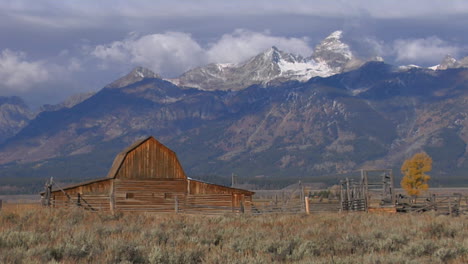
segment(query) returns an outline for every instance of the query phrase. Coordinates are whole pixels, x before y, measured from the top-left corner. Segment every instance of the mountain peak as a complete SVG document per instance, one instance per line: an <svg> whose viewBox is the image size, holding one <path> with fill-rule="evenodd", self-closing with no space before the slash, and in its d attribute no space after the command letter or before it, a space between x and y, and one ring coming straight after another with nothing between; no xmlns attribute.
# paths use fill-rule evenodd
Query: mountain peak
<svg viewBox="0 0 468 264"><path fill-rule="evenodd" d="M265 51L262 55L263 59L269 62L272 62L277 63L280 59L281 61L282 54L283 52L279 50L276 46L272 46L272 47Z"/></svg>
<svg viewBox="0 0 468 264"><path fill-rule="evenodd" d="M157 74L156 74L152 71L146 68L139 66L135 67L128 75L131 75L135 77L146 78L162 78Z"/></svg>
<svg viewBox="0 0 468 264"><path fill-rule="evenodd" d="M306 81L313 77L319 76L324 77L330 76L338 73L355 69L362 65L364 62L354 57L349 46L342 41L343 31L339 30L333 32L318 45L316 47L312 56L307 58L280 50L276 46L272 46L261 53L241 63L233 65L212 64L196 68L185 73L180 78L169 80L177 85L196 88L203 90L240 90L252 85L257 84L263 85L291 80L302 81Z"/></svg>
<svg viewBox="0 0 468 264"><path fill-rule="evenodd" d="M142 80L146 78L162 78L159 75L146 68L139 66L133 68L132 71L123 77L113 82L105 87L106 88L119 88L127 86L131 84Z"/></svg>
<svg viewBox="0 0 468 264"><path fill-rule="evenodd" d="M441 62L441 63L435 66L428 68L435 70L445 70L451 68L468 68L468 57L465 57L459 60L455 59L452 55L448 54L447 54Z"/></svg>
<svg viewBox="0 0 468 264"><path fill-rule="evenodd" d="M15 105L19 105L23 107L27 107L26 103L23 100L23 99L17 96L5 97L7 96L0 96L0 105L7 104Z"/></svg>
<svg viewBox="0 0 468 264"><path fill-rule="evenodd" d="M269 49L272 51L279 51L279 49L275 46L273 46Z"/></svg>
<svg viewBox="0 0 468 264"><path fill-rule="evenodd" d="M453 55L447 54L442 61L441 64L447 64L445 65L454 64L458 61L452 56Z"/></svg>
<svg viewBox="0 0 468 264"><path fill-rule="evenodd" d="M342 68L347 63L353 59L354 57L351 51L350 46L342 41L342 37L343 33L340 29L332 33L317 45L314 50L312 57L315 61L323 61L333 68Z"/></svg>
<svg viewBox="0 0 468 264"><path fill-rule="evenodd" d="M328 39L338 39L340 40L342 38L343 32L342 30L339 30L332 32L330 35L325 38L325 40Z"/></svg>

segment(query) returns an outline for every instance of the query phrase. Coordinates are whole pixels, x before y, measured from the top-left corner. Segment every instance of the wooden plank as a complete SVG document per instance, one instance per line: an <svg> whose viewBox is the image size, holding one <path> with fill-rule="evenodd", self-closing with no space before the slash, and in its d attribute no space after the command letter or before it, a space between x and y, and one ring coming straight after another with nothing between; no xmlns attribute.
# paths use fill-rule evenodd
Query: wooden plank
<svg viewBox="0 0 468 264"><path fill-rule="evenodd" d="M153 138L149 138L148 140L128 152L122 162L121 167L116 174L116 178L123 179L141 179L162 178L183 179L187 179L174 152Z"/></svg>

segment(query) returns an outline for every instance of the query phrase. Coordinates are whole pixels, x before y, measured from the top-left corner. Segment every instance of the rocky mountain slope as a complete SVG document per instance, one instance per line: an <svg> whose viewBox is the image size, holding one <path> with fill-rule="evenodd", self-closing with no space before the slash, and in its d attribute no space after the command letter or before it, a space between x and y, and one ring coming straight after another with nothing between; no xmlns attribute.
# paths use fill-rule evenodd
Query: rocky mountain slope
<svg viewBox="0 0 468 264"><path fill-rule="evenodd" d="M296 81L279 82L266 85L254 85L238 91L208 91L177 86L148 72L142 77L132 80L135 71L118 82L123 85L110 85L84 101L72 107L41 113L17 134L0 146L0 174L5 175L57 175L97 177L104 175L116 153L135 140L151 134L177 152L188 174L206 174L229 175L233 172L243 176L305 176L347 172L365 167L399 167L402 161L417 151L425 150L434 158L434 167L439 179L463 175L468 169L467 151L468 131L467 107L468 93L468 69L431 70L415 68L404 71L382 62L370 62L357 69L325 78L316 77L306 82Z"/></svg>
<svg viewBox="0 0 468 264"><path fill-rule="evenodd" d="M58 104L50 105L51 104L46 104L40 107L39 112L39 113L45 111L56 111L65 108L70 108L80 103L89 98L95 94L94 92L90 92L86 93L81 93L73 95L68 98L64 101Z"/></svg>
<svg viewBox="0 0 468 264"><path fill-rule="evenodd" d="M293 80L306 81L313 77L327 77L339 73L357 68L363 64L364 62L354 56L348 44L342 41L343 31L335 31L326 38L318 45L314 49L313 55L307 58L284 52L274 47L240 64L210 64L206 66L196 68L185 73L177 79L168 80L177 85L196 88L204 90L240 90L255 84L260 84L265 86L280 82Z"/></svg>
<svg viewBox="0 0 468 264"><path fill-rule="evenodd" d="M25 126L26 126L30 119L34 117L32 113L22 99L18 97L0 97L0 143L13 136L18 132Z"/></svg>
<svg viewBox="0 0 468 264"><path fill-rule="evenodd" d="M468 68L468 57L465 57L459 60L456 59L450 55L446 55L446 56L442 61L441 63L430 68L434 70L443 70L453 68Z"/></svg>

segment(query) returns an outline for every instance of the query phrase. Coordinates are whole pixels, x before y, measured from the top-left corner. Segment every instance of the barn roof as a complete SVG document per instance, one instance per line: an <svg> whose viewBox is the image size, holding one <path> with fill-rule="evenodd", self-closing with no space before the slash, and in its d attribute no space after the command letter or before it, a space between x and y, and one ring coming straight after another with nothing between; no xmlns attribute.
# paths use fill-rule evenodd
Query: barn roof
<svg viewBox="0 0 468 264"><path fill-rule="evenodd" d="M128 153L135 149L145 142L149 140L153 140L157 142L165 147L163 144L158 141L152 136L147 137L137 141L128 147L118 154L117 155L108 173L107 178L115 178L126 157ZM175 155L175 152L166 147L167 149Z"/></svg>
<svg viewBox="0 0 468 264"><path fill-rule="evenodd" d="M191 181L199 182L207 184L224 188L234 190L245 193L251 194L251 195L255 194L255 192L243 189L236 188L232 187L224 186L226 185L215 184L208 182L200 180L189 178L191 177L187 177L188 180Z"/></svg>
<svg viewBox="0 0 468 264"><path fill-rule="evenodd" d="M79 183L75 184L68 185L62 188L64 190L86 185L98 182L110 180L115 178L118 172L125 160L125 159L130 152L138 147L145 142L149 140L153 140L157 142L165 147L164 145L157 140L153 136L149 136L137 141L122 151L116 156L110 169L106 177ZM234 188L222 185L215 184L207 182L186 177L187 180L199 182L208 184L229 189L235 190L240 192L249 193L253 195L254 192L243 189ZM169 151L176 155L174 151L166 147L168 151ZM51 191L60 191L60 188L55 188ZM44 194L46 192L41 192L40 195Z"/></svg>
<svg viewBox="0 0 468 264"><path fill-rule="evenodd" d="M77 187L86 185L94 183L103 181L107 181L111 179L108 178L106 177L104 178L100 178L83 182L78 183L74 184L67 185L64 187L60 189L61 188L56 187L52 189L52 192L63 190L70 189ZM41 195L45 193L45 191L44 191L40 193Z"/></svg>

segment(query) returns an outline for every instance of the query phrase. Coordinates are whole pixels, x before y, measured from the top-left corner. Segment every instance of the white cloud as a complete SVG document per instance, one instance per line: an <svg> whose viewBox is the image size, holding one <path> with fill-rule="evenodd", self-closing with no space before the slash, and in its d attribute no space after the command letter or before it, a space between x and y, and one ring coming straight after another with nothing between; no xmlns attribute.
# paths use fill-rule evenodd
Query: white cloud
<svg viewBox="0 0 468 264"><path fill-rule="evenodd" d="M254 32L239 29L231 34L224 34L217 42L212 44L206 51L208 57L210 62L222 62L239 63L273 46L277 46L281 50L292 53L304 55L308 56L312 54L312 49L309 47L307 38L291 38L272 36L267 32L264 33Z"/></svg>
<svg viewBox="0 0 468 264"><path fill-rule="evenodd" d="M26 54L22 52L15 52L5 48L0 54L0 79L1 81L0 86L4 89L22 92L26 91L36 84L47 81L51 75L44 66L44 62L40 61L26 61Z"/></svg>
<svg viewBox="0 0 468 264"><path fill-rule="evenodd" d="M193 40L189 34L177 32L168 32L164 34L153 34L140 37L132 36L121 41L116 41L109 44L99 45L92 51L92 55L102 60L105 66L108 66L114 62L123 63L130 63L136 65L147 67L159 73L166 74L170 74L176 72L185 71L193 67L198 65L203 58L203 50L198 43Z"/></svg>
<svg viewBox="0 0 468 264"><path fill-rule="evenodd" d="M83 71L82 62L80 59L73 57L69 59L68 66L65 68L70 72Z"/></svg>
<svg viewBox="0 0 468 264"><path fill-rule="evenodd" d="M280 14L305 15L328 17L358 16L364 13L377 18L394 18L438 16L464 14L468 13L468 3L463 0L451 0L449 5L446 0L408 0L403 3L399 3L391 0L367 0L343 1L315 0L313 4L298 0L285 1L281 0L231 1L208 0L194 1L179 0L167 1L151 1L147 0L131 1L118 0L84 1L63 0L58 2L53 0L30 1L24 0L8 0L0 2L0 9L22 21L48 27L91 27L97 22L108 19L113 20L117 17L132 19L160 18L175 17L181 18L186 17L230 16L247 15L276 15Z"/></svg>
<svg viewBox="0 0 468 264"><path fill-rule="evenodd" d="M385 56L391 52L391 47L389 48L384 42L373 37L366 37L362 38L362 43L361 43L364 48L367 48L367 55L372 56Z"/></svg>
<svg viewBox="0 0 468 264"><path fill-rule="evenodd" d="M92 50L91 54L102 61L104 68L112 66L115 63L132 64L147 67L165 76L173 76L178 75L194 67L213 62L222 62L239 63L275 45L279 48L285 51L305 55L310 55L312 50L307 43L307 38L291 38L272 36L268 33L253 32L245 30L237 30L230 34L225 34L217 41L204 48L193 39L190 34L178 32L169 32L162 34L154 34L142 36L131 36L123 40L97 46Z"/></svg>
<svg viewBox="0 0 468 264"><path fill-rule="evenodd" d="M461 48L451 44L445 41L433 36L433 37L414 39L399 39L394 42L394 51L396 56L396 60L399 61L412 62L416 61L428 63L435 63L439 62L445 55L449 54L456 57L460 54Z"/></svg>

